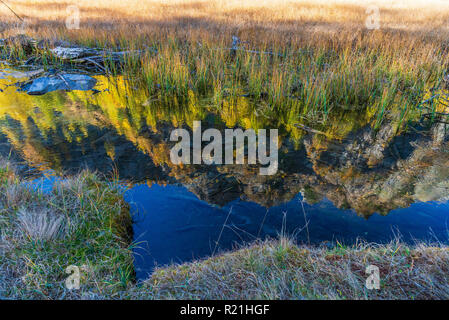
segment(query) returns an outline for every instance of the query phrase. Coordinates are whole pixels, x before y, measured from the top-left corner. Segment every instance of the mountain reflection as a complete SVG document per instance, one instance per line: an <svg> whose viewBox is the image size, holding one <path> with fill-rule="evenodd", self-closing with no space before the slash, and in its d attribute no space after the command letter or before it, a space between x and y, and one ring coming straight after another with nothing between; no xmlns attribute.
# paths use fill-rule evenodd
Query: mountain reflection
<svg viewBox="0 0 449 320"><path fill-rule="evenodd" d="M301 191L308 203L315 203L324 198L330 199L337 207L354 209L357 213L367 216L375 212L386 214L396 208L409 206L413 202L446 199L449 193L449 166L448 125L437 122L430 126L417 115L404 124L402 106L388 110L388 114L380 124L375 111L367 106L356 111L336 110L318 118L291 107L272 109L262 101L255 101L243 95L226 97L217 105L212 97L200 97L191 92L185 97L148 96L146 89L120 77L112 79L98 75L97 93L81 91L48 93L42 96L31 96L18 92L12 84L18 79L5 72L0 77L0 151L4 157L11 151L31 167L40 170L49 169L70 174L86 168L108 174L115 171L121 180L165 184L182 184L201 199L222 206L238 198L249 200L268 207L290 200ZM259 176L257 167L246 165L226 165L220 166L192 165L174 166L170 160L170 133L175 128L183 127L190 130L194 120L202 120L204 129L213 127L221 130L238 127L245 129L278 128L280 137L279 162L278 174L271 176Z"/></svg>

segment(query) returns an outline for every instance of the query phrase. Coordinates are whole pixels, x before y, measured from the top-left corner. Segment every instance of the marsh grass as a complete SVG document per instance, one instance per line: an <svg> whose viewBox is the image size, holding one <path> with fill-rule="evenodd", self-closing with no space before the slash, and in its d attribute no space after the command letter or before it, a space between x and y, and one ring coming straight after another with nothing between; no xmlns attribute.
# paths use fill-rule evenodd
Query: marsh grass
<svg viewBox="0 0 449 320"><path fill-rule="evenodd" d="M85 172L74 178L67 178L56 183L52 190L47 193L38 188L34 188L14 175L3 172L0 188L1 209L0 213L1 255L0 259L1 297L28 299L99 298L113 298L115 294L127 288L134 280L131 251L130 215L117 185L101 181L97 176ZM68 276L64 270L71 265L79 266L83 275L81 291L70 291L65 286L65 280Z"/></svg>
<svg viewBox="0 0 449 320"><path fill-rule="evenodd" d="M106 62L106 70L114 75L123 74L135 85L147 87L149 96L163 95L185 99L191 89L198 95L213 97L212 102L217 108L223 108L223 97L251 96L257 103L267 103L272 108L294 117L298 122L301 116L317 122L327 122L329 113L342 110L372 110L374 123L377 128L393 109L405 110L399 113L400 123L405 123L416 115L416 111L428 89L438 90L448 67L447 43L449 11L417 1L404 3L400 1L390 4L378 1L381 12L381 27L378 31L365 29L365 6L346 0L340 0L333 4L305 1L249 1L244 3L235 1L138 1L126 6L115 0L96 1L95 5L83 0L78 3L82 13L81 29L69 31L65 26L65 2L55 1L48 5L44 2L37 5L29 1L18 1L13 8L22 16L26 16L30 21L26 30L29 35L41 39L63 39L78 44L110 50L137 50L141 54L129 54L122 65ZM238 35L242 41L240 49L233 53L230 49L233 35ZM19 47L12 51L11 57L17 61L27 57ZM13 19L4 11L5 21L4 36L9 35L8 22L12 25ZM42 50L44 66L56 62Z"/></svg>
<svg viewBox="0 0 449 320"><path fill-rule="evenodd" d="M160 90L186 96L188 88L203 94L212 94L216 97L246 94L257 100L264 100L276 108L294 110L304 115L321 113L325 116L336 109L363 110L374 107L380 120L386 112L394 107L408 103L413 108L417 107L427 88L435 86L436 81L443 77L447 63L446 59L438 54L432 58L416 56L412 51L404 52L400 58L388 49L361 48L360 44L350 51L347 47L337 51L331 48L321 48L311 53L289 48L283 50L284 57L240 51L231 59L228 51L186 43L159 47L157 55L146 55L137 63L132 63L133 68L124 67L130 78L144 77L150 95ZM217 98L216 103L220 108L221 99Z"/></svg>
<svg viewBox="0 0 449 320"><path fill-rule="evenodd" d="M352 246L345 246L338 243L333 249L328 247L298 246L290 238L282 237L278 240L271 240L244 246L235 251L227 253L198 262L158 269L144 285L154 298L161 299L330 299L334 300L353 299L445 299L449 298L448 273L449 251L447 247L439 244L418 243L412 247L397 241L382 245L369 244L361 242ZM368 265L376 265L380 271L380 290L368 290L365 285L368 276L365 272ZM145 298L138 292L134 292L138 297Z"/></svg>

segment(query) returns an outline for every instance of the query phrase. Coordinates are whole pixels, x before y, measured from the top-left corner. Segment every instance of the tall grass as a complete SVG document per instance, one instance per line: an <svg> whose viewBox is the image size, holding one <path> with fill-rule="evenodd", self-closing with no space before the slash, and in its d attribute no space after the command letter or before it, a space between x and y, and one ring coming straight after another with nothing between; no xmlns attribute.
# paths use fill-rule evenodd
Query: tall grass
<svg viewBox="0 0 449 320"><path fill-rule="evenodd" d="M102 182L96 175L85 172L77 176L57 181L50 192L44 192L35 184L22 180L9 170L1 173L0 196L1 209L0 214L0 296L10 298L30 299L99 298L112 297L133 283L133 272L130 241L130 217L118 186L113 183ZM65 280L68 276L65 271L71 264L81 269L83 274L81 291L70 291L65 284Z"/></svg>
<svg viewBox="0 0 449 320"><path fill-rule="evenodd" d="M363 5L347 0L337 1L331 4L321 1L284 1L280 0L239 2L235 1L140 1L127 5L115 0L101 0L93 4L85 0L79 1L81 23L79 30L68 30L65 26L65 2L59 1L35 3L25 0L15 3L14 10L29 20L27 34L42 39L60 38L83 45L119 50L138 50L141 54L129 54L122 67L109 63L106 68L114 74L123 73L132 81L147 87L149 95L173 95L187 97L189 89L200 95L209 96L218 108L223 104L223 97L249 96L258 101L262 101L286 114L302 116L319 121L326 121L329 113L337 109L356 110L370 108L375 110L374 117L377 127L393 108L415 110L428 89L438 86L448 67L447 44L449 11L447 6L433 6L421 1L376 2L380 9L381 27L378 31L365 28L366 13ZM8 23L13 26L14 19L4 9L0 9L5 25L3 36L9 35ZM243 42L235 55L230 48L233 35L238 35ZM20 50L12 56L24 58Z"/></svg>
<svg viewBox="0 0 449 320"><path fill-rule="evenodd" d="M201 46L189 43L170 46L160 44L157 55L146 55L138 61L142 66L135 69L138 63L132 63L133 68L128 69L128 65L124 65L124 71L131 77L138 80L143 78L150 95L162 92L187 96L188 89L205 96L212 95L218 108L223 100L219 97L246 95L252 97L255 101L264 100L277 109L292 109L304 115L313 115L320 114L325 121L327 114L335 110L365 110L372 107L377 111L378 121L393 108L406 104L411 108L417 108L428 88L434 87L444 75L448 60L441 53L432 56L416 54L416 48L399 49L401 53L385 48L378 49L368 48L359 45L350 50L348 46L338 51L330 48L320 48L311 52L288 48L282 51L283 56L239 51L231 58L228 51L218 49L211 44Z"/></svg>

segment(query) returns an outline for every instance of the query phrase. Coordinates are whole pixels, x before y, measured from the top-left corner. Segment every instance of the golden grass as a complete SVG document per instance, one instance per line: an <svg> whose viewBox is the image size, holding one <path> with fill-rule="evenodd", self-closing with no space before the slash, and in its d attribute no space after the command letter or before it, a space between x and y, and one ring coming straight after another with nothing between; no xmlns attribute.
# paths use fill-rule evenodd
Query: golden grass
<svg viewBox="0 0 449 320"><path fill-rule="evenodd" d="M263 0L265 1L215 0L207 1L203 0L169 1L139 0L117 1L119 0L77 1L55 0L49 1L9 0L8 3L13 10L27 21L27 31L33 34L51 36L65 35L75 38L108 39L129 38L145 38L149 40L161 39L173 35L190 38L190 40L227 37L231 34L238 34L245 40L264 42L278 42L303 41L307 38L322 41L317 35L338 41L343 37L353 38L360 32L364 30L367 17L366 8L373 3L380 8L380 34L397 31L401 31L417 37L416 33L448 38L449 4L445 1L405 1L376 1L364 2L347 0L333 1ZM80 11L81 24L79 30L66 30L65 23L68 16L67 6L76 5ZM0 8L1 25L5 33L18 19L2 4Z"/></svg>
<svg viewBox="0 0 449 320"><path fill-rule="evenodd" d="M144 284L143 288L129 290L130 294L139 298L149 298L142 292L150 292L150 297L158 299L325 299L337 300L354 299L401 299L405 300L424 299L449 299L449 289L447 285L449 279L448 267L449 253L447 246L419 243L414 246L409 246L395 241L382 245L362 243L347 247L339 245L333 248L302 246L297 246L288 238L256 243L231 252L202 261L159 269ZM365 270L370 264L379 267L380 289L367 289L365 285L368 275Z"/></svg>

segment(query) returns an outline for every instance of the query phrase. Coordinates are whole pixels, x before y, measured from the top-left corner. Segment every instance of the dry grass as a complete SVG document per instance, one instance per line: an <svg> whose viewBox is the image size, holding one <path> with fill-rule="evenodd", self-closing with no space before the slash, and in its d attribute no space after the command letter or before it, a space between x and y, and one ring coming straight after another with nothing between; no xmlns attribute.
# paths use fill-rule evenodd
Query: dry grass
<svg viewBox="0 0 449 320"><path fill-rule="evenodd" d="M426 54L431 54L431 43L445 45L448 38L449 4L445 1L408 1L404 0L394 1L379 0L366 2L346 0L329 1L269 0L259 1L183 0L137 0L121 1L115 0L81 1L55 0L51 1L9 0L8 3L26 22L23 32L39 38L60 38L100 45L105 43L133 47L140 47L160 42L187 41L193 45L197 43L230 44L232 35L237 35L244 41L249 41L253 46L261 48L270 47L280 49L295 49L313 46L318 48L328 46L337 49L357 45L376 47L391 51L402 47L426 50ZM4 6L0 6L1 28L4 37L18 32L17 27L19 20ZM380 30L370 30L366 29L366 21L369 15L366 11L369 4L374 4L380 8ZM80 11L80 30L68 30L65 25L68 16L67 7L75 5Z"/></svg>
<svg viewBox="0 0 449 320"><path fill-rule="evenodd" d="M257 243L239 250L199 262L166 268L157 270L144 286L155 298L164 299L348 299L449 299L449 249L445 246L421 244L410 246L395 242L385 245L373 245L362 243L350 247L338 246L334 248L297 246L285 237L279 240ZM380 271L380 290L368 290L365 285L368 276L365 272L368 265L376 265ZM144 298L140 292L135 292L139 298Z"/></svg>
<svg viewBox="0 0 449 320"><path fill-rule="evenodd" d="M55 213L44 210L36 212L37 211L28 211L24 209L20 209L18 212L18 217L19 227L22 231L25 236L35 241L43 240L44 241L56 240L57 239L64 236L65 232L64 227L67 222L65 221L64 216L59 216Z"/></svg>
<svg viewBox="0 0 449 320"><path fill-rule="evenodd" d="M260 32L276 32L271 36L286 40L285 35L296 37L312 32L328 32L337 37L340 29L363 29L367 18L366 8L373 3L380 8L381 16L381 25L383 30L403 30L409 32L448 32L449 4L445 1L433 0L429 1L419 0L410 1L402 0L390 1L382 0L370 1L340 0L335 1L267 0L260 1L220 0L165 0L129 0L125 2L116 0L99 0L94 2L86 0L75 1L63 0L44 1L21 0L6 1L19 15L27 20L31 31L55 33L64 32L86 36L86 31L91 37L95 32L95 39L112 32L111 37L116 37L118 32L127 33L127 37L154 36L162 37L174 31L178 35L192 36L192 32L203 37L217 36L221 33L238 32L247 39L263 37ZM66 7L75 5L80 9L81 31L64 31L64 24L68 15ZM0 9L3 25L16 22L17 18L5 7L1 5Z"/></svg>
<svg viewBox="0 0 449 320"><path fill-rule="evenodd" d="M12 174L1 174L0 196L0 297L20 299L69 299L92 298L112 298L132 284L133 274L130 240L130 219L128 210L117 185L99 180L95 175L85 172L76 177L68 178L56 183L51 192L45 192ZM65 285L65 280L68 276L65 271L70 264L82 268L82 290L69 291Z"/></svg>

